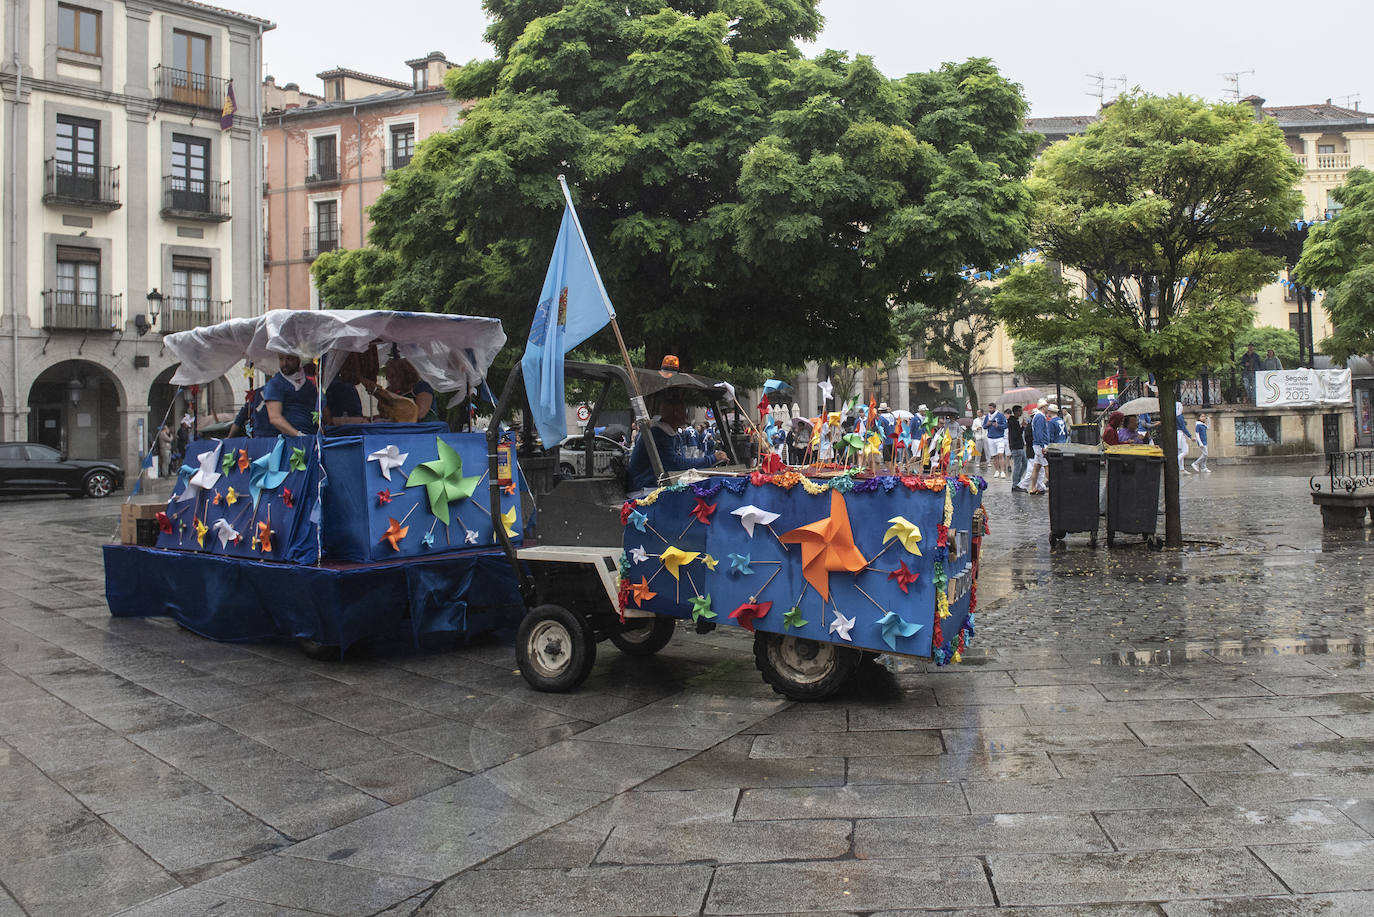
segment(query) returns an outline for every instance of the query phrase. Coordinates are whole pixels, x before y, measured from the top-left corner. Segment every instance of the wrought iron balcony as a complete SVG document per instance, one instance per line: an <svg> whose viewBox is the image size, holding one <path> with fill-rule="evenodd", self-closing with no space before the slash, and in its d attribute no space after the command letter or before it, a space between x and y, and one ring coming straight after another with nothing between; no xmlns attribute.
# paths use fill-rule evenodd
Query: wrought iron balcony
<svg viewBox="0 0 1374 917"><path fill-rule="evenodd" d="M157 96L161 100L213 111L219 113L222 109L226 92L227 80L205 74L159 65L154 70Z"/></svg>
<svg viewBox="0 0 1374 917"><path fill-rule="evenodd" d="M383 167L383 173L393 171L409 165L413 158L413 154L398 154L388 150Z"/></svg>
<svg viewBox="0 0 1374 917"><path fill-rule="evenodd" d="M1350 452L1327 454L1327 480L1324 486L1321 480L1321 475L1312 476L1309 480L1309 485L1312 492L1334 494L1340 491L1350 494L1374 488L1374 450L1359 450Z"/></svg>
<svg viewBox="0 0 1374 917"><path fill-rule="evenodd" d="M93 331L110 332L118 329L123 323L122 294L88 293L66 290L50 290L42 293L44 308L44 327L50 331Z"/></svg>
<svg viewBox="0 0 1374 917"><path fill-rule="evenodd" d="M308 159L306 165L306 174L305 181L306 185L318 184L337 183L339 179L339 169L337 157Z"/></svg>
<svg viewBox="0 0 1374 917"><path fill-rule="evenodd" d="M338 223L320 224L317 228L304 230L304 247L305 257L313 259L323 252L337 250L340 246L340 227Z"/></svg>
<svg viewBox="0 0 1374 917"><path fill-rule="evenodd" d="M110 211L120 208L119 191L119 167L99 166L84 166L49 158L45 163L44 203Z"/></svg>
<svg viewBox="0 0 1374 917"><path fill-rule="evenodd" d="M178 176L163 176L163 205L161 213L164 218L220 222L229 220L229 182L210 182Z"/></svg>
<svg viewBox="0 0 1374 917"><path fill-rule="evenodd" d="M209 326L228 319L231 315L231 302L200 299L191 299L167 297L163 303L163 310L158 319L158 330L165 334L191 330L195 328Z"/></svg>

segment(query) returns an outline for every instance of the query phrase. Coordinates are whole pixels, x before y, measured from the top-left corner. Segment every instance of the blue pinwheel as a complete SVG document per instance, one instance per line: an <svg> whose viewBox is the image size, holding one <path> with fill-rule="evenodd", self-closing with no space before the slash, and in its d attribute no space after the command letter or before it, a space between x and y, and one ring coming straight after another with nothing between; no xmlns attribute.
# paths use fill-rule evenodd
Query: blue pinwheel
<svg viewBox="0 0 1374 917"><path fill-rule="evenodd" d="M255 510L256 510L262 492L275 490L285 481L291 472L289 468L285 469L281 468L284 439L279 436L271 452L251 462L250 467L250 489Z"/></svg>

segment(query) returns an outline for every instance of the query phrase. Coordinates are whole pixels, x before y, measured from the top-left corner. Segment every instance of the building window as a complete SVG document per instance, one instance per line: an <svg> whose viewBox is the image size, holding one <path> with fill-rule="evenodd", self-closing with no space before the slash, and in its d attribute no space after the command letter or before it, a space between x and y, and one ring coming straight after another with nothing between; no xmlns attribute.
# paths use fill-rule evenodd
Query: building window
<svg viewBox="0 0 1374 917"><path fill-rule="evenodd" d="M190 211L207 212L210 208L208 180L209 140L174 134L172 139L171 186L173 209Z"/></svg>
<svg viewBox="0 0 1374 917"><path fill-rule="evenodd" d="M100 280L100 252L95 249L59 246L56 251L56 269L57 285L56 305L62 320L58 326L71 328L98 327Z"/></svg>
<svg viewBox="0 0 1374 917"><path fill-rule="evenodd" d="M1335 144L1319 144L1317 146L1317 152L1319 155L1324 154L1335 154Z"/></svg>
<svg viewBox="0 0 1374 917"><path fill-rule="evenodd" d="M418 67L413 69L413 85L415 90L420 91L428 89L428 67Z"/></svg>
<svg viewBox="0 0 1374 917"><path fill-rule="evenodd" d="M413 124L393 126L390 131L390 148L391 168L400 168L409 164L414 154L415 140L415 128Z"/></svg>
<svg viewBox="0 0 1374 917"><path fill-rule="evenodd" d="M99 198L99 122L80 118L58 115L56 119L55 158L55 191L58 195L84 200L95 200Z"/></svg>
<svg viewBox="0 0 1374 917"><path fill-rule="evenodd" d="M101 39L101 17L100 12L66 4L58 4L58 47L62 50L95 56L100 55Z"/></svg>
<svg viewBox="0 0 1374 917"><path fill-rule="evenodd" d="M168 76L171 80L172 100L201 107L218 107L217 101L211 98L210 55L210 37L174 29L172 60Z"/></svg>
<svg viewBox="0 0 1374 917"><path fill-rule="evenodd" d="M1299 301L1299 288L1297 284L1291 283L1284 285L1284 293L1283 298L1285 303L1295 303Z"/></svg>
<svg viewBox="0 0 1374 917"><path fill-rule="evenodd" d="M316 136L312 140L315 164L311 173L320 180L332 180L338 178L337 147L337 139L334 134Z"/></svg>
<svg viewBox="0 0 1374 917"><path fill-rule="evenodd" d="M172 260L172 284L170 301L164 313L166 320L162 329L168 332L189 330L212 323L210 298L211 263L209 259L193 257L174 256Z"/></svg>
<svg viewBox="0 0 1374 917"><path fill-rule="evenodd" d="M317 241L317 252L330 251L339 248L338 200L328 200L315 202Z"/></svg>
<svg viewBox="0 0 1374 917"><path fill-rule="evenodd" d="M1235 418L1234 427L1235 446L1270 446L1280 443L1280 419L1276 417L1245 417L1239 416Z"/></svg>

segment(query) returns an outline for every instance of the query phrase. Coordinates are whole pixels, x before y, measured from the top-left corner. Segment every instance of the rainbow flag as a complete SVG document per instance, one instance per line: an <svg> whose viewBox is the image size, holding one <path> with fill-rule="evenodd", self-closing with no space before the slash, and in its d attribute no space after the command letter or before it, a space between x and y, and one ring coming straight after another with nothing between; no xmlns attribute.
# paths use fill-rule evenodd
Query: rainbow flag
<svg viewBox="0 0 1374 917"><path fill-rule="evenodd" d="M1099 410L1105 410L1118 394L1118 375L1113 375L1097 381L1098 402L1097 406Z"/></svg>

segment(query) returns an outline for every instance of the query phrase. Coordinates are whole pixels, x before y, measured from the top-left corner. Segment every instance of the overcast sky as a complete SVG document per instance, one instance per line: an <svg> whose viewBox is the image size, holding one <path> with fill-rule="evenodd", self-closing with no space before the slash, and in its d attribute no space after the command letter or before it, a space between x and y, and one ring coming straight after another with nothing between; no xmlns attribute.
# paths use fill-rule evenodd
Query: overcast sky
<svg viewBox="0 0 1374 917"><path fill-rule="evenodd" d="M1370 6L1360 0L1323 0L1316 2L1157 0L1150 4L1061 0L1015 3L998 0L946 0L940 4L906 0L822 0L827 27L809 54L828 47L872 55L881 69L890 76L931 69L943 62L975 56L991 57L1006 76L1022 84L1035 116L1082 114L1097 109L1097 84L1088 74L1103 74L1109 99L1118 80L1154 93L1184 92L1215 100L1227 96L1232 85L1222 74L1240 72L1240 95L1259 94L1273 106L1332 101L1348 105L1364 91L1361 110L1374 109L1374 80L1366 45ZM404 61L438 49L457 64L492 54L480 38L486 22L479 0L450 0L444 4L414 0L298 0L270 5L263 0L223 0L224 5L271 18L279 27L265 36L265 64L278 83L294 81L313 93L321 88L314 74L337 65L408 81Z"/></svg>

